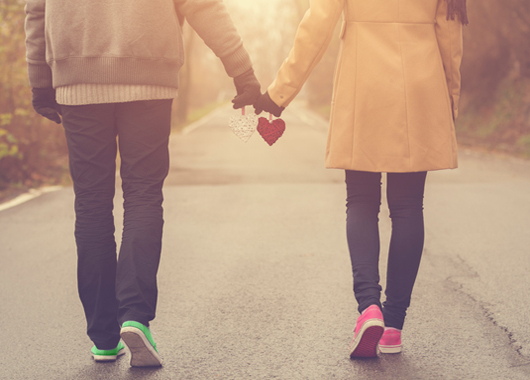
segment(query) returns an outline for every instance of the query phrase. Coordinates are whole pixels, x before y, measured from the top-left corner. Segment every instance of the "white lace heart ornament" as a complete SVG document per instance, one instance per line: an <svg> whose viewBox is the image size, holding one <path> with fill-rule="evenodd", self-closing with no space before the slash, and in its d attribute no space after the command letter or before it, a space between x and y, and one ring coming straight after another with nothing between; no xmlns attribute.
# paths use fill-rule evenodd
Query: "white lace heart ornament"
<svg viewBox="0 0 530 380"><path fill-rule="evenodd" d="M229 125L233 133L243 141L246 142L251 138L253 134L256 130L258 123L258 116L253 113L249 115L245 115L245 108L242 108L242 115L236 116L231 117L229 121Z"/></svg>

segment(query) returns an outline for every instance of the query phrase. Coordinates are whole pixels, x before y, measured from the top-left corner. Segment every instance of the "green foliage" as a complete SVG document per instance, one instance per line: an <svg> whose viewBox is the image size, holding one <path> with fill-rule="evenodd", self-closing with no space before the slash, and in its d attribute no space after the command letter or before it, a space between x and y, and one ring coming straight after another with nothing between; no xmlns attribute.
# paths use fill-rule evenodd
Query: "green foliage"
<svg viewBox="0 0 530 380"><path fill-rule="evenodd" d="M526 134L518 138L517 143L517 145L521 148L522 152L522 155L527 158L530 158L530 134Z"/></svg>
<svg viewBox="0 0 530 380"><path fill-rule="evenodd" d="M31 90L28 83L25 56L25 42L24 23L25 17L24 6L25 2L20 0L1 0L0 5L0 189L15 185L28 187L37 186L47 183L56 183L61 178L66 166L66 147L62 129L34 112L31 103Z"/></svg>
<svg viewBox="0 0 530 380"><path fill-rule="evenodd" d="M20 155L17 143L17 139L10 133L6 130L0 128L0 160L5 157L10 156L19 158ZM12 116L8 114L6 115L0 115L0 125L4 125L3 121L8 119L4 116Z"/></svg>
<svg viewBox="0 0 530 380"><path fill-rule="evenodd" d="M463 83L460 114L457 124L457 130L459 141L471 146L477 146L530 158L530 147L526 136L530 134L530 46L528 42L530 38L530 3L526 0L469 0L468 5L470 24L464 28L464 59L462 67L462 77Z"/></svg>
<svg viewBox="0 0 530 380"><path fill-rule="evenodd" d="M499 151L523 157L530 157L530 79L520 78L515 81L510 78L506 78L491 95L492 100L479 107L468 107L457 122L457 133L459 140L467 145L479 146L491 150Z"/></svg>

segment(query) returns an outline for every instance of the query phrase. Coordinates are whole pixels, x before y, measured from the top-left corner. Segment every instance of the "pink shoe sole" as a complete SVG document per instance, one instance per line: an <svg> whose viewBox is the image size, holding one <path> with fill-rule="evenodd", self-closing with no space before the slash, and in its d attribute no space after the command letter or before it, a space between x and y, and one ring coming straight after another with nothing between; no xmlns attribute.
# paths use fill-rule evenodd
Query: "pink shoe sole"
<svg viewBox="0 0 530 380"><path fill-rule="evenodd" d="M377 357L377 349L379 341L384 331L384 324L382 320L376 319L370 319L365 322L359 332L350 345L350 358L363 357Z"/></svg>

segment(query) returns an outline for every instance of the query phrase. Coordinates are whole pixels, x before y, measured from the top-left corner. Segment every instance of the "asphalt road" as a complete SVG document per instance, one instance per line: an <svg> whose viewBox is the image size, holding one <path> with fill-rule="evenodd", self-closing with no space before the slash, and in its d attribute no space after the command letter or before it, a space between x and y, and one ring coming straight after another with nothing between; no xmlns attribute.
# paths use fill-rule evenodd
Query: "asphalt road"
<svg viewBox="0 0 530 380"><path fill-rule="evenodd" d="M159 282L159 308L152 329L165 365L160 369L130 369L127 355L110 364L94 364L89 352L92 345L85 333L85 323L76 288L76 259L73 235L73 197L71 187L48 193L21 205L0 212L0 379L359 379L530 379L530 162L462 151L459 170L429 173L425 203L426 225L426 248L403 335L404 353L381 356L377 359L349 360L347 350L357 316L345 236L345 190L342 171L323 169L326 123L294 105L284 113L288 132L271 148L256 133L248 143L241 142L227 127L229 117L238 113L223 107L171 141L172 165L165 189L165 230ZM382 248L388 246L390 224L385 206L380 217ZM116 228L121 228L121 198L116 199ZM381 270L384 274L386 256L383 248Z"/></svg>

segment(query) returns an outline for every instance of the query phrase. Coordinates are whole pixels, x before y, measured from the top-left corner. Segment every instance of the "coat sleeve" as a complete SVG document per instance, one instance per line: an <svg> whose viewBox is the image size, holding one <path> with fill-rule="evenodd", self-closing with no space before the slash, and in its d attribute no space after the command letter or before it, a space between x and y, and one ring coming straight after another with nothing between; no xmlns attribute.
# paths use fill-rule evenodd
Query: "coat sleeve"
<svg viewBox="0 0 530 380"><path fill-rule="evenodd" d="M458 113L458 106L460 97L461 85L461 78L460 69L463 53L463 39L462 24L458 17L453 20L448 19L448 6L446 0L439 0L437 9L435 30L439 48L441 55L445 73L450 98L453 109L453 115L456 120Z"/></svg>
<svg viewBox="0 0 530 380"><path fill-rule="evenodd" d="M293 47L289 55L280 68L275 80L267 90L272 100L278 105L284 107L288 106L300 91L303 85L324 54L330 42L337 23L344 8L344 0L311 0L309 9L306 13L299 26L295 38Z"/></svg>
<svg viewBox="0 0 530 380"><path fill-rule="evenodd" d="M26 42L26 58L28 65L28 74L31 87L38 88L43 88L52 87L52 72L46 61L45 23L45 0L27 0L25 8L26 16L25 22Z"/></svg>
<svg viewBox="0 0 530 380"><path fill-rule="evenodd" d="M222 0L174 0L176 5L177 13L184 17L206 44L221 60L229 77L235 77L253 68L252 64L248 53L244 47L241 37L236 29L225 5Z"/></svg>

